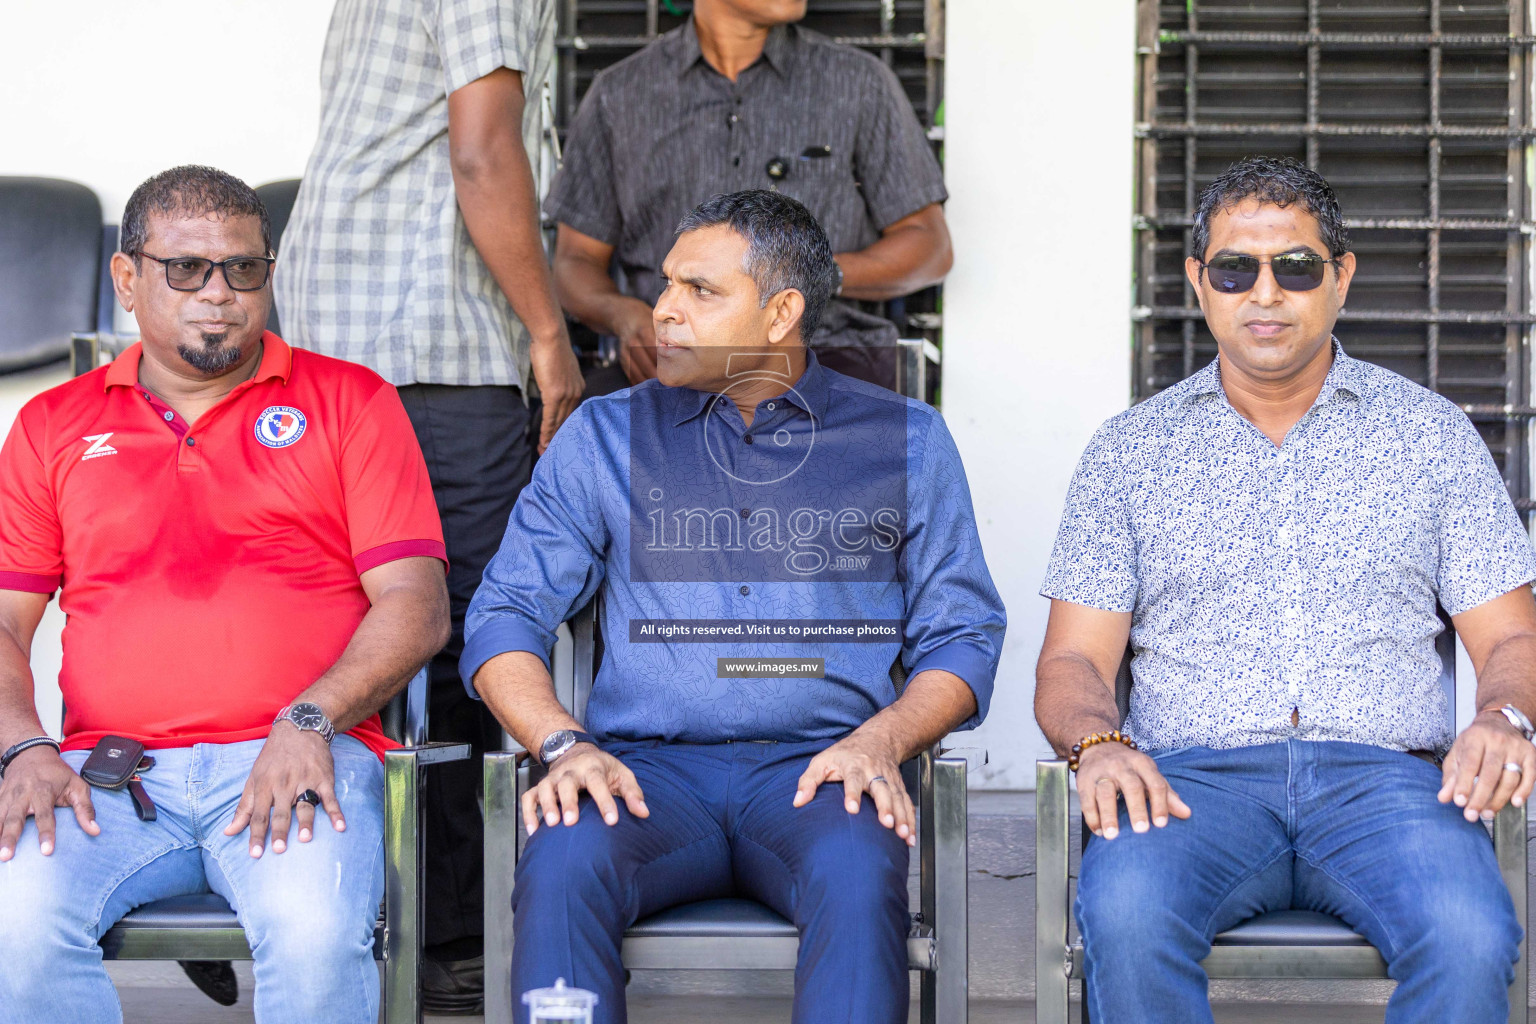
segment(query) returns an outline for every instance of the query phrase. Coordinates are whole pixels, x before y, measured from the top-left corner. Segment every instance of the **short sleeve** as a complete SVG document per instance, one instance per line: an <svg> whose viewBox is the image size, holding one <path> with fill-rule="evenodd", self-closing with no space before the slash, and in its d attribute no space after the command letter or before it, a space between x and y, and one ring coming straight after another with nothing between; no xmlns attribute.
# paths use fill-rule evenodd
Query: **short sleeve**
<svg viewBox="0 0 1536 1024"><path fill-rule="evenodd" d="M607 77L600 73L583 99L566 139L561 168L553 182L545 208L548 217L606 244L617 246L623 227L623 220L617 193L611 140L603 110Z"/></svg>
<svg viewBox="0 0 1536 1024"><path fill-rule="evenodd" d="M1451 410L1441 451L1439 482L1439 560L1437 586L1440 603L1454 616L1536 580L1536 555L1488 449L1469 419L1459 410Z"/></svg>
<svg viewBox="0 0 1536 1024"><path fill-rule="evenodd" d="M438 0L434 35L438 44L446 92L450 93L503 67L526 73L532 71L536 65L541 12L548 0Z"/></svg>
<svg viewBox="0 0 1536 1024"><path fill-rule="evenodd" d="M1085 450L1069 488L1062 519L1041 593L1045 597L1114 612L1133 612L1138 592L1134 539L1131 528L1130 505L1112 420L1099 428Z"/></svg>
<svg viewBox="0 0 1536 1024"><path fill-rule="evenodd" d="M856 141L855 168L874 225L881 230L929 205L947 200L942 172L924 131L894 72L876 59L868 59L869 76Z"/></svg>
<svg viewBox="0 0 1536 1024"><path fill-rule="evenodd" d="M351 549L356 571L360 574L387 562L406 557L425 556L447 561L441 525L425 463L416 436L394 387L385 383L371 396L347 429L341 448L341 472Z"/></svg>
<svg viewBox="0 0 1536 1024"><path fill-rule="evenodd" d="M46 468L28 429L25 410L16 420L0 452L0 589L50 594L60 585L63 567L62 533L57 506L46 472Z"/></svg>

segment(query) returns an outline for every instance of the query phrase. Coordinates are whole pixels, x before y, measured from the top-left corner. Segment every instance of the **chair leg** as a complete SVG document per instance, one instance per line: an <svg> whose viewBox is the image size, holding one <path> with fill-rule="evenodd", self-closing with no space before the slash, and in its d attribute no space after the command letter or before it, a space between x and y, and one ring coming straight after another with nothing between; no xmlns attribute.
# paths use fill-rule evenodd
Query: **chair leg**
<svg viewBox="0 0 1536 1024"><path fill-rule="evenodd" d="M422 873L420 782L420 765L414 749L387 750L385 757L385 912L386 930L383 1004L383 1024L420 1024L421 1012L419 985L422 908L420 881Z"/></svg>
<svg viewBox="0 0 1536 1024"><path fill-rule="evenodd" d="M519 809L516 754L510 752L487 752L484 757L484 826L485 846L484 917L485 939L485 1024L512 1024L515 995L512 991L511 966L513 935L511 904L517 855Z"/></svg>
<svg viewBox="0 0 1536 1024"><path fill-rule="evenodd" d="M1509 890L1522 935L1514 980L1509 989L1509 1024L1528 1024L1528 943L1525 933L1527 925L1528 873L1527 838L1527 807L1507 805L1494 819L1493 838L1497 860L1505 883Z"/></svg>
<svg viewBox="0 0 1536 1024"><path fill-rule="evenodd" d="M935 969L922 975L920 987L922 1024L966 1024L968 1017L968 813L965 760L923 757L921 769L922 833L921 840L922 909L925 921L932 925L937 953Z"/></svg>
<svg viewBox="0 0 1536 1024"><path fill-rule="evenodd" d="M1036 1024L1069 1024L1070 980L1064 965L1068 953L1069 873L1068 857L1069 829L1068 823L1070 774L1065 761L1037 761L1036 818Z"/></svg>

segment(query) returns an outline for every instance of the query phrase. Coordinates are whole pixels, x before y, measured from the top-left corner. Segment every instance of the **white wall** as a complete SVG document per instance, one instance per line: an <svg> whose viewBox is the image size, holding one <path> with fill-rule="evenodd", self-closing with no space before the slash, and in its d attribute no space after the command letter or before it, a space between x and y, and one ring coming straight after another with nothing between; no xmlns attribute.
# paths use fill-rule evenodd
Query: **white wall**
<svg viewBox="0 0 1536 1024"><path fill-rule="evenodd" d="M1135 5L1127 0L949 0L946 54L946 171L956 263L945 289L944 411L968 469L988 562L1009 611L1008 637L991 715L976 737L992 754L983 785L1000 788L1034 788L1033 760L1048 750L1032 719L1033 669L1044 631L1048 603L1038 595L1070 475L1086 441L1101 421L1129 404L1130 382Z"/></svg>
<svg viewBox="0 0 1536 1024"><path fill-rule="evenodd" d="M1033 667L1045 621L1045 601L1036 597L1071 467L1094 426L1129 401L1134 5L1127 0L948 0L946 161L957 262L946 291L945 411L967 463L989 561L1010 612L1008 643L991 718L979 735L993 757L982 784L1013 789L1033 787L1032 759L1045 750L1032 718ZM318 124L318 66L330 5L322 0L223 0L190 8L181 0L69 0L9 4L0 38L0 174L52 175L80 180L99 191L109 220L116 220L132 187L153 172L183 161L214 164L253 183L300 175ZM61 623L55 606L38 639L34 662L46 724L56 721L57 634ZM59 377L0 378L0 426L36 390ZM239 82L257 83L259 100L240 108L220 91ZM171 114L174 82L193 82L196 96L187 113ZM1091 253L1094 263L1085 274L1072 261Z"/></svg>
<svg viewBox="0 0 1536 1024"><path fill-rule="evenodd" d="M131 190L149 175L179 163L214 164L254 184L301 175L318 127L320 54L331 7L325 0L226 0L192 5L174 0L55 0L6 3L0 40L0 175L43 175L77 180L97 190L108 222L116 222ZM59 713L58 674L63 617L54 602L34 639L33 666L40 714L46 727L57 730ZM0 378L0 429L6 430L22 404L33 394L66 378L58 369ZM190 90L191 98L179 114L177 97Z"/></svg>

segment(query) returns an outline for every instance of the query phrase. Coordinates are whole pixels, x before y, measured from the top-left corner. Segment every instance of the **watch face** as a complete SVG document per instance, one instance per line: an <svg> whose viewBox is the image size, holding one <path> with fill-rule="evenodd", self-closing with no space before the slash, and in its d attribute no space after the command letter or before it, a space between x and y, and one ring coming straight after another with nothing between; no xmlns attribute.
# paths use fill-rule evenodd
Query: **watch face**
<svg viewBox="0 0 1536 1024"><path fill-rule="evenodd" d="M545 763L561 753L568 747L573 745L574 735L570 730L558 730L548 736L541 745L540 760Z"/></svg>
<svg viewBox="0 0 1536 1024"><path fill-rule="evenodd" d="M292 706L288 718L301 729L318 731L322 730L326 720L323 711L319 706L312 703L300 703Z"/></svg>

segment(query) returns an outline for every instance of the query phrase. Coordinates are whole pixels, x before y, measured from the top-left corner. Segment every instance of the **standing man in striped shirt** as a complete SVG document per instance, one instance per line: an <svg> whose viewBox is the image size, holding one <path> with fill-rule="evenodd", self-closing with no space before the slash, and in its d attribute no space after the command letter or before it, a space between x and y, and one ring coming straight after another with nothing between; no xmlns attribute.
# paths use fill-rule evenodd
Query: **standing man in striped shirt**
<svg viewBox="0 0 1536 1024"><path fill-rule="evenodd" d="M282 245L284 268L275 277L280 314L292 343L368 365L397 386L427 460L449 554L454 636L432 665L431 738L472 742L479 749L499 747L500 727L464 691L457 677L464 614L533 463L580 398L582 380L555 296L541 241L531 155L538 152L540 96L553 60L554 0L338 0L323 55L321 128ZM475 794L481 769L477 758L428 776L424 1006L432 1012L477 1012L482 1002L482 827ZM530 402L530 374L542 400Z"/></svg>

